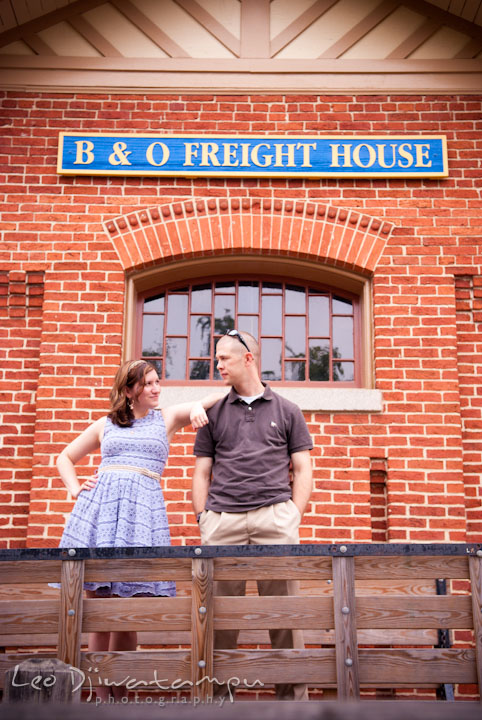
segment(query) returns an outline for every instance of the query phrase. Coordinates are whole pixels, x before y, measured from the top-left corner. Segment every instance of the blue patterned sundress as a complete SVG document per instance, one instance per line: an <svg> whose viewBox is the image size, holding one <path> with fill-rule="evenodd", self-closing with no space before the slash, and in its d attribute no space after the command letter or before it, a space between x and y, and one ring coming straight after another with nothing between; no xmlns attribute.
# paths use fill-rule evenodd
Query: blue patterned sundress
<svg viewBox="0 0 482 720"><path fill-rule="evenodd" d="M101 446L102 459L98 473L98 481L92 490L84 490L79 494L60 541L60 547L146 547L170 545L170 535L162 490L158 481L133 470L117 469L111 466L122 465L146 469L161 475L167 460L169 447L163 415L160 410L150 410L147 415L134 421L132 428L120 427L107 418ZM113 582L85 582L84 589L96 591L99 596L116 595L122 597L130 597L136 594L175 596L175 583L166 581L141 583Z"/></svg>

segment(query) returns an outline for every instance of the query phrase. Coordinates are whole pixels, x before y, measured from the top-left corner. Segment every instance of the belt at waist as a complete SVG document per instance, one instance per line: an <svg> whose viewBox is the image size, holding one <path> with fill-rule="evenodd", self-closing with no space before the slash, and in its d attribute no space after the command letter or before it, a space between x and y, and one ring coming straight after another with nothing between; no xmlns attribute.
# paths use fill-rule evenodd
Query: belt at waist
<svg viewBox="0 0 482 720"><path fill-rule="evenodd" d="M103 470L122 470L133 471L156 480L159 481L161 480L161 475L153 471L147 469L134 466L119 464L111 464L100 469Z"/></svg>

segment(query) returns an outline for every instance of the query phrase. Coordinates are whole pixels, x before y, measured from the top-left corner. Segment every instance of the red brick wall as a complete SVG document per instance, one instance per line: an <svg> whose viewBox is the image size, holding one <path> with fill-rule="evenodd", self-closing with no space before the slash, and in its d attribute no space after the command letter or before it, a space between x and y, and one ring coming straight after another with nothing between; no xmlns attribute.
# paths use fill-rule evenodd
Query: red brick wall
<svg viewBox="0 0 482 720"><path fill-rule="evenodd" d="M36 400L42 320L43 272L32 270L13 270L0 272L0 424L2 428L2 441L0 447L0 546L24 547L27 532L32 474L32 458L36 420Z"/></svg>
<svg viewBox="0 0 482 720"><path fill-rule="evenodd" d="M380 516L386 538L393 541L482 541L481 493L478 472L482 463L482 422L478 370L482 212L477 173L482 159L481 97L467 97L169 96L111 96L2 93L0 164L2 213L1 266L9 275L0 287L10 304L10 315L2 325L2 409L4 443L0 448L6 466L1 475L0 543L5 546L56 546L70 505L53 463L56 455L66 442L107 409L108 389L121 356L126 260L119 251L121 234L106 229L115 218L188 199L247 198L276 202L290 198L329 206L342 216L345 210L397 226L386 236L373 276L374 339L376 387L383 391L383 413L314 413L307 417L316 445L313 455L316 487L302 530L304 541L367 541L380 535ZM450 176L442 180L252 180L59 177L56 172L57 141L60 130L105 132L296 133L444 133L448 137ZM178 434L165 475L165 491L174 543L198 541L189 501L192 432ZM32 306L22 320L13 316L23 276L25 272L33 288L41 287L38 272L44 272L44 297L40 323L40 308ZM301 245L293 247L287 234L281 234L281 253L299 256ZM210 257L201 239L190 253ZM259 240L247 252L263 253ZM173 262L166 254L155 262ZM21 433L14 430L22 415Z"/></svg>

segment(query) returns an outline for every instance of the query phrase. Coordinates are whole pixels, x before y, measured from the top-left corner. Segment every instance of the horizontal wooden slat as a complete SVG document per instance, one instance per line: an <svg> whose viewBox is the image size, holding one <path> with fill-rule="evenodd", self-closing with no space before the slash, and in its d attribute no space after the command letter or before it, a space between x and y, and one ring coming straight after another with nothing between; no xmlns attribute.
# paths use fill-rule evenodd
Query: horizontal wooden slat
<svg viewBox="0 0 482 720"><path fill-rule="evenodd" d="M389 629L363 629L358 632L358 639L359 645L408 645L433 646L438 643L438 632L434 629L407 629L403 630ZM138 632L138 646L189 645L191 640L191 635L189 631L165 631L161 630L154 632ZM57 642L57 634L10 635L6 634L0 634L0 648L5 647L11 648L22 647L56 648ZM329 646L334 645L334 630L314 630L303 630L304 645L314 645ZM238 645L270 645L268 630L240 630ZM87 647L88 633L82 633L82 646Z"/></svg>
<svg viewBox="0 0 482 720"><path fill-rule="evenodd" d="M53 599L51 600L28 600L21 603L12 603L5 601L0 601L0 610L1 626L4 631L8 629L12 633L24 634L29 633L57 633L59 621L60 601Z"/></svg>
<svg viewBox="0 0 482 720"><path fill-rule="evenodd" d="M476 683L475 654L472 649L404 649L385 650L360 648L359 653L361 683L366 686L386 687L407 686L421 687L437 685L441 683ZM306 682L311 685L335 684L336 680L335 659L335 649L309 650L215 650L215 676L224 681L231 677L246 679L252 683L259 679L266 684L276 682ZM104 684L105 679L117 682L127 678L133 683L137 680L155 684L156 677L161 684L165 678L169 683L189 678L190 664L190 652L186 650L174 651L161 650L156 652L140 651L133 653L82 653L80 670L91 677L93 686ZM25 659L25 654L0 654L0 687L3 687L5 671L14 667ZM50 652L36 657L55 657ZM97 673L89 673L89 668L99 668Z"/></svg>
<svg viewBox="0 0 482 720"><path fill-rule="evenodd" d="M433 629L407 629L403 630L371 629L363 629L358 632L358 639L359 645L379 645L386 646L390 645L433 646L439 642L438 631ZM166 631L158 633L138 633L138 643L148 645L164 644L168 645L187 644L191 641L188 633ZM333 646L335 641L334 630L321 630L305 629L302 634L306 646L310 645ZM239 634L238 645L270 645L270 640L268 630L241 630Z"/></svg>
<svg viewBox="0 0 482 720"><path fill-rule="evenodd" d="M388 650L376 649L359 649L360 675L360 682L366 684L373 684L377 687L384 685L395 687L400 683L418 686L426 684L459 683L477 683L475 656L474 649L415 649L405 648Z"/></svg>
<svg viewBox="0 0 482 720"><path fill-rule="evenodd" d="M22 584L40 582L60 582L62 560L26 560L24 561L5 561L0 564L0 575L1 583L13 583Z"/></svg>
<svg viewBox="0 0 482 720"><path fill-rule="evenodd" d="M104 685L106 680L115 682L119 682L127 678L133 686L136 681L142 681L150 684L145 686L158 691L162 688L156 687L156 679L161 684L170 684L178 680L188 680L190 671L190 650L163 650L161 651L144 651L109 653L97 653L81 652L80 670L86 675L84 685L88 688L91 682L93 687ZM0 688L3 688L5 672L25 660L27 656L23 654L15 654L0 654ZM39 653L35 658L55 658L55 653ZM73 677L80 682L82 675L73 670ZM140 683L138 687L143 687ZM96 667L97 671L93 672Z"/></svg>
<svg viewBox="0 0 482 720"><path fill-rule="evenodd" d="M402 580L392 579L388 580L361 580L356 582L356 596L365 595L436 595L436 588L434 580L430 579ZM0 584L0 600L8 600L12 601L36 598L41 599L50 597L59 598L59 589L49 587L46 583L15 584ZM333 596L333 583L327 580L308 579L299 581L300 595L325 596ZM191 575L187 580L176 579L176 596L191 596ZM256 581L248 580L246 584L246 595L258 595Z"/></svg>
<svg viewBox="0 0 482 720"><path fill-rule="evenodd" d="M53 588L43 582L42 584L32 584L26 585L10 584L0 585L0 601L8 600L10 603L23 601L31 599L59 599L60 595L60 588Z"/></svg>
<svg viewBox="0 0 482 720"><path fill-rule="evenodd" d="M401 595L436 595L436 585L434 579L423 579L405 580L390 579L386 580L356 580L355 587L357 596L390 595L400 596ZM300 594L304 595L321 596L333 596L333 582L326 580L302 580L299 582ZM247 581L247 594L257 594L256 582Z"/></svg>
<svg viewBox="0 0 482 720"><path fill-rule="evenodd" d="M214 562L214 580L239 579L331 579L332 575L332 562L330 557L315 557L301 556L299 557L270 557L248 558L216 558Z"/></svg>
<svg viewBox="0 0 482 720"><path fill-rule="evenodd" d="M364 556L355 558L355 579L395 579L436 578L453 579L468 578L469 574L467 556L405 556Z"/></svg>
<svg viewBox="0 0 482 720"><path fill-rule="evenodd" d="M433 597L363 597L357 598L357 628L389 628L400 629L407 628L461 628L468 629L473 627L471 604L470 596L437 596Z"/></svg>
<svg viewBox="0 0 482 720"><path fill-rule="evenodd" d="M332 628L334 624L333 615L333 601L329 598L316 598L295 596L255 597L215 597L214 604L214 629L258 629L267 627L271 629L284 628L314 628Z"/></svg>
<svg viewBox="0 0 482 720"><path fill-rule="evenodd" d="M191 626L191 602L189 598L132 598L128 599L112 598L102 598L84 600L83 621L82 631L87 632L122 630L120 631L160 630L169 628L171 630L189 630Z"/></svg>
<svg viewBox="0 0 482 720"><path fill-rule="evenodd" d="M290 682L323 683L336 683L335 649L289 650L241 650L214 650L214 674L216 678L225 682L230 678L238 678L253 684L257 679L267 684Z"/></svg>
<svg viewBox="0 0 482 720"><path fill-rule="evenodd" d="M164 689L158 685L168 686L178 681L188 681L191 673L191 655L190 650L153 650L149 651L113 652L82 652L80 668L91 682L93 686L106 685L110 682L118 683L124 680L128 681L131 689L135 689L137 683L137 687L147 687L158 691ZM183 688L189 689L190 685L186 683Z"/></svg>
<svg viewBox="0 0 482 720"><path fill-rule="evenodd" d="M191 580L192 572L192 563L190 559L174 558L157 558L153 559L145 558L140 560L136 559L129 560L121 559L85 560L85 582L91 582L107 580L112 581L138 581Z"/></svg>
<svg viewBox="0 0 482 720"><path fill-rule="evenodd" d="M406 595L425 596L430 595L437 596L435 579L394 579L374 580L356 580L355 585L356 596L390 595L401 596Z"/></svg>

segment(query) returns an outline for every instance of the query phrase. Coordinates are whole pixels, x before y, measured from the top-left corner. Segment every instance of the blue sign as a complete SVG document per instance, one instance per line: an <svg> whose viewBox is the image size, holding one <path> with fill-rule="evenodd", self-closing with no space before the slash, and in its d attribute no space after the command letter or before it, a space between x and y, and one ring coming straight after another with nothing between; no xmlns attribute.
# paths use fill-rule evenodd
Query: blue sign
<svg viewBox="0 0 482 720"><path fill-rule="evenodd" d="M337 177L446 177L448 173L445 136L307 136L200 135L87 134L61 133L59 140L58 173L68 175L150 176L217 177L301 177L312 178Z"/></svg>

